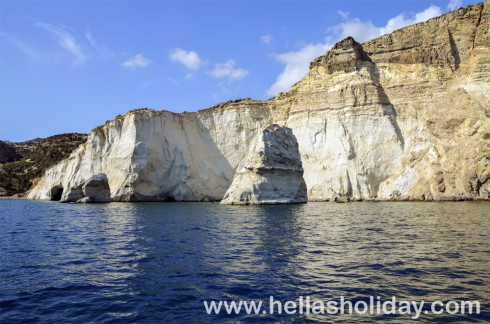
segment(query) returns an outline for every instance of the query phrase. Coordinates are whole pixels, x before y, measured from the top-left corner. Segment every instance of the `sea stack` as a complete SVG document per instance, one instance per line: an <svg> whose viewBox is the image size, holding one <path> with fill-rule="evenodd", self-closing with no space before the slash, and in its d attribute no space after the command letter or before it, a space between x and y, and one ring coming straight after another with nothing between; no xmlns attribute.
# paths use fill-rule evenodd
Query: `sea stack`
<svg viewBox="0 0 490 324"><path fill-rule="evenodd" d="M290 128L280 126L276 124L268 125L256 140L256 144L249 156L245 165L235 176L231 185L221 202L223 204L274 204L303 203L307 202L307 189L303 176L304 172L296 138Z"/></svg>

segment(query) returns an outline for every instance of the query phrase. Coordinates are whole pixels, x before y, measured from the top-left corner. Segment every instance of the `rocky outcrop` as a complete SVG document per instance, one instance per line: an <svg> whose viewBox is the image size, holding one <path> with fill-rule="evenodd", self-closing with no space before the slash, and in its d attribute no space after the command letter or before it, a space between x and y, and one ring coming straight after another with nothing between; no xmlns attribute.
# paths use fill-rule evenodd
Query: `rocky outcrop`
<svg viewBox="0 0 490 324"><path fill-rule="evenodd" d="M330 200L340 197L349 197L354 200L371 199L377 198L380 184L401 167L401 160L405 146L405 141L401 133L395 108L380 82L380 71L367 55L360 44L350 37L337 45L323 57L315 59L307 76L286 93L280 95L274 100L276 107L275 122L291 128L297 137L304 167L304 176L308 189L308 199L319 201ZM341 68L331 68L332 60Z"/></svg>
<svg viewBox="0 0 490 324"><path fill-rule="evenodd" d="M89 136L88 141L69 157L49 170L31 190L29 198L50 199L52 188L63 188L61 200L66 199L73 188L80 188L87 179L99 173L107 174L112 201L219 201L227 194L225 201L260 200L274 188L265 186L267 175L254 171L254 162L250 161L252 152L260 152L257 142L267 125L275 124L290 129L296 138L309 201L390 200L441 200L490 199L487 165L490 157L490 0L484 3L466 7L428 21L401 29L363 44L349 38L340 42L324 55L314 60L307 75L289 90L268 101L241 100L224 103L212 108L192 113L179 114L145 109L132 111L95 129Z"/></svg>
<svg viewBox="0 0 490 324"><path fill-rule="evenodd" d="M94 203L102 203L111 202L110 189L107 175L103 173L91 177L79 186L74 186L69 188L67 193L63 195L63 188L61 185L52 187L50 194L50 200L65 202Z"/></svg>
<svg viewBox="0 0 490 324"><path fill-rule="evenodd" d="M21 155L16 152L15 147L12 143L1 141L0 142L0 164L3 164L13 162L20 159Z"/></svg>
<svg viewBox="0 0 490 324"><path fill-rule="evenodd" d="M0 196L22 196L32 186L34 179L42 175L47 169L69 156L78 146L86 141L87 135L74 133L61 134L45 138L39 138L23 142L6 142L0 141Z"/></svg>
<svg viewBox="0 0 490 324"><path fill-rule="evenodd" d="M237 172L230 187L224 196L221 204L267 204L290 203L307 203L307 193L306 184L303 178L303 168L296 138L291 129L274 124L267 127L258 137L244 167Z"/></svg>
<svg viewBox="0 0 490 324"><path fill-rule="evenodd" d="M363 62L372 62L370 58L364 50L362 45L355 41L352 37L349 37L334 45L334 46L326 55L316 58L310 65L310 69L317 67L322 66L327 74L332 74L336 72L348 73L357 71Z"/></svg>
<svg viewBox="0 0 490 324"><path fill-rule="evenodd" d="M490 10L490 4L487 0L485 6L481 4L466 7L426 22L408 27L364 44L364 48L378 67L380 74L380 82L397 112L397 118L406 146L403 152L400 167L391 174L380 186L378 197L391 197L399 199L414 199L435 200L489 198L487 194L467 191L468 185L477 164L489 156L490 112L490 71L483 63L490 59L490 43L487 34L490 27L490 21L484 19Z"/></svg>
<svg viewBox="0 0 490 324"><path fill-rule="evenodd" d="M102 173L94 176L89 179L83 184L82 189L84 197L78 202L111 202L110 191L107 175Z"/></svg>

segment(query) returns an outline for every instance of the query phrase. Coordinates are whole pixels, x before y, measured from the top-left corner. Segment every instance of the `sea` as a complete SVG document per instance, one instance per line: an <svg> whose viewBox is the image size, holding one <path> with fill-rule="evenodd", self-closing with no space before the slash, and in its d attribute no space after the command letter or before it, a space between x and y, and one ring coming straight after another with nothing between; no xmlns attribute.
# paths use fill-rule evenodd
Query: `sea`
<svg viewBox="0 0 490 324"><path fill-rule="evenodd" d="M402 202L310 203L298 205L226 206L215 203L144 203L66 204L54 202L22 200L0 200L0 323L204 323L208 322L243 323L373 323L436 323L490 322L490 204L486 202ZM263 302L257 314L244 311L227 313L223 306L219 312L208 312L207 306L226 302ZM413 312L392 311L386 301L425 301L420 315L415 321ZM455 312L462 301L479 301L480 313ZM330 302L340 303L342 297L342 310L325 306L323 314L321 305ZM433 302L440 302L436 310L446 310L439 314L431 313ZM346 301L358 308L358 313L348 314L350 306ZM377 313L374 302L386 308L386 312Z"/></svg>

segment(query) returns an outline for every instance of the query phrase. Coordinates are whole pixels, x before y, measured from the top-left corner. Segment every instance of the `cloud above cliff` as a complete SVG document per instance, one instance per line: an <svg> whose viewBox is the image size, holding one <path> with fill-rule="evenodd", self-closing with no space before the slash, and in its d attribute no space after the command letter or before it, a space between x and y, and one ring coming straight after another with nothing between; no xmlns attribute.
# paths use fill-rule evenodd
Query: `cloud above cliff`
<svg viewBox="0 0 490 324"><path fill-rule="evenodd" d="M143 68L149 65L150 64L150 60L144 57L143 54L138 54L133 57L130 58L121 64L123 67L132 68Z"/></svg>
<svg viewBox="0 0 490 324"><path fill-rule="evenodd" d="M341 23L328 29L328 31L335 39L340 40L350 36L362 43L369 40L383 35L413 24L419 23L440 15L444 12L439 7L432 5L426 9L413 15L408 16L404 13L401 14L388 20L385 26L381 27L377 27L370 21L362 21L357 18L350 18L348 13L340 12L339 13L345 20Z"/></svg>
<svg viewBox="0 0 490 324"><path fill-rule="evenodd" d="M16 37L4 32L0 32L0 36L3 38L7 39L12 45L24 54L30 59L33 60L37 60L41 58L42 56L38 49L35 48L29 44L22 40Z"/></svg>
<svg viewBox="0 0 490 324"><path fill-rule="evenodd" d="M58 25L54 25L40 22L36 24L36 26L48 32L54 36L58 44L64 49L72 55L75 59L74 63L77 64L84 62L87 58L83 51L82 52L81 46L77 41L75 37L69 30L66 26Z"/></svg>
<svg viewBox="0 0 490 324"><path fill-rule="evenodd" d="M463 4L462 0L450 0L450 1L447 7L450 10L455 10L461 7Z"/></svg>
<svg viewBox="0 0 490 324"><path fill-rule="evenodd" d="M406 14L401 14L389 20L385 27L381 28L380 27L379 36L390 33L398 29L414 24L418 23L423 22L429 19L443 14L442 10L437 6L432 5L423 11L418 13L411 17L406 17Z"/></svg>
<svg viewBox="0 0 490 324"><path fill-rule="evenodd" d="M231 59L223 63L215 63L214 68L210 73L210 75L216 78L220 79L225 78L230 81L239 80L245 78L249 73L249 71L245 69L235 67L236 63L235 61Z"/></svg>
<svg viewBox="0 0 490 324"><path fill-rule="evenodd" d="M396 16L388 20L384 26L375 26L370 20L364 21L358 18L351 18L347 12L339 11L338 13L344 21L327 29L327 35L324 42L307 44L298 50L280 54L272 55L276 60L285 65L282 71L267 91L268 95L273 96L288 89L295 83L301 79L307 72L311 61L317 57L323 54L337 42L349 36L354 37L357 41L361 43L410 25L428 20L429 19L441 15L443 12L440 7L432 5L420 12L410 15L403 13ZM448 6L457 6L460 0L452 0Z"/></svg>
<svg viewBox="0 0 490 324"><path fill-rule="evenodd" d="M194 71L200 69L203 64L203 61L197 52L193 51L188 51L180 48L176 48L171 51L169 55L169 59L173 62L179 63L183 65L188 69Z"/></svg>
<svg viewBox="0 0 490 324"><path fill-rule="evenodd" d="M261 43L266 44L267 44L267 45L271 43L273 38L270 34L264 34L266 35L261 35L260 38Z"/></svg>
<svg viewBox="0 0 490 324"><path fill-rule="evenodd" d="M101 44L96 40L94 35L88 30L85 33L85 37L91 46L96 52L100 58L105 59L112 58L114 55L108 48Z"/></svg>
<svg viewBox="0 0 490 324"><path fill-rule="evenodd" d="M68 26L60 24L54 24L43 22L38 22L33 24L38 29L42 30L50 38L39 37L39 33L36 33L36 38L32 38L27 40L22 39L9 33L0 32L0 36L9 41L11 45L15 47L31 60L49 62L57 64L60 62L60 58L66 58L70 59L75 67L92 59L97 58L103 60L112 58L114 55L110 50L101 43L97 42L93 34L87 29L83 37L78 36L76 30ZM64 50L61 52L53 46L49 39L54 40L58 47Z"/></svg>
<svg viewBox="0 0 490 324"><path fill-rule="evenodd" d="M269 95L273 96L288 89L292 85L303 77L308 70L310 61L314 58L323 54L333 45L329 43L319 43L315 44L309 44L301 48L300 50L274 55L274 58L285 65L284 69L280 75L277 78L274 84L269 88L268 93Z"/></svg>

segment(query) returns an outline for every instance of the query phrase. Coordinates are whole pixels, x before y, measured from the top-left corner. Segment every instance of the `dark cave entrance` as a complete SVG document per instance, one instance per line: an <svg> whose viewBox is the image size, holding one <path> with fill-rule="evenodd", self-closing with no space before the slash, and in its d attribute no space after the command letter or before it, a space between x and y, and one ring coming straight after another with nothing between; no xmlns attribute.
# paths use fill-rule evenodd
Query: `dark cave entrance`
<svg viewBox="0 0 490 324"><path fill-rule="evenodd" d="M60 201L63 193L63 187L61 186L56 186L51 189L51 201Z"/></svg>

